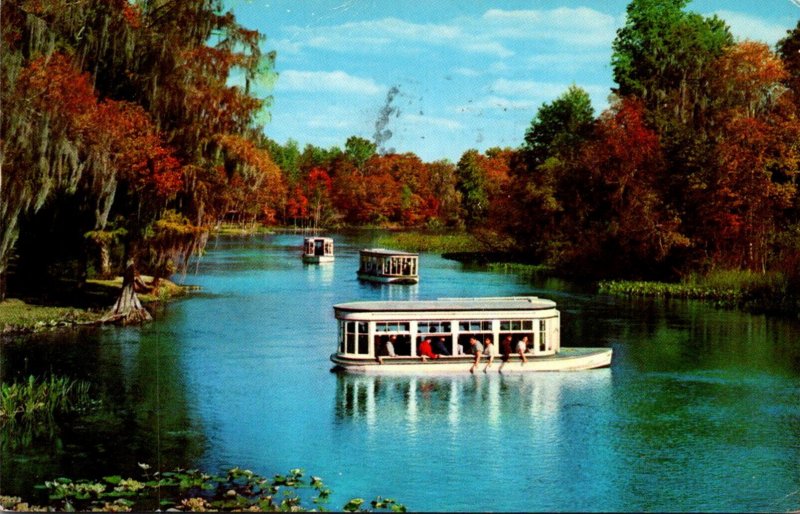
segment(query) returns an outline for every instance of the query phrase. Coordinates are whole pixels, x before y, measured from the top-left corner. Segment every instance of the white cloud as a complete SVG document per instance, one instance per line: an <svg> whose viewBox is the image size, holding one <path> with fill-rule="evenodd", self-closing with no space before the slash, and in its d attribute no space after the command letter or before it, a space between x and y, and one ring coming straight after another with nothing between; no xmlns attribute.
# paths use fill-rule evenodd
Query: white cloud
<svg viewBox="0 0 800 514"><path fill-rule="evenodd" d="M553 40L572 45L576 44L598 46L610 45L615 36L618 22L613 16L586 7L561 8L550 10L510 10L492 9L484 13L482 19L487 25L487 29L495 37L531 40L536 39Z"/></svg>
<svg viewBox="0 0 800 514"><path fill-rule="evenodd" d="M534 81L498 79L490 86L492 93L504 95L538 98L542 98L546 101L550 99L554 99L565 93L572 84L542 82ZM609 91L607 87L596 85L576 85L592 96L607 95Z"/></svg>
<svg viewBox="0 0 800 514"><path fill-rule="evenodd" d="M719 10L714 13L729 25L734 36L740 39L748 39L765 42L773 46L779 40L786 36L786 31L790 28L782 25L770 23L761 18L733 11Z"/></svg>
<svg viewBox="0 0 800 514"><path fill-rule="evenodd" d="M490 87L490 95L455 106L451 111L459 113L476 113L522 111L535 112L544 103L551 102L566 92L571 84L516 80L498 79ZM609 91L608 87L596 85L579 85L589 95L595 108L601 111L607 108Z"/></svg>
<svg viewBox="0 0 800 514"><path fill-rule="evenodd" d="M524 62L529 66L534 67L548 67L557 66L562 69L567 68L579 68L587 64L604 63L610 60L610 51L598 51L596 52L582 52L572 53L566 52L544 53L539 53L526 57Z"/></svg>
<svg viewBox="0 0 800 514"><path fill-rule="evenodd" d="M280 73L275 90L291 91L352 93L357 94L374 95L384 92L386 88L375 83L372 79L356 77L342 71L325 72L321 71L309 71L287 70Z"/></svg>
<svg viewBox="0 0 800 514"><path fill-rule="evenodd" d="M467 43L460 46L461 49L470 53L474 53L494 55L501 58L506 58L514 55L514 52L508 49L502 44L495 42L488 41L484 42Z"/></svg>
<svg viewBox="0 0 800 514"><path fill-rule="evenodd" d="M547 41L570 45L591 46L609 46L615 35L617 23L614 17L589 8L561 8L550 10L522 10L510 11L495 9L488 10L480 17L458 17L447 23L415 23L392 17L373 20L358 21L329 26L290 26L283 29L285 36L277 40L277 47L288 54L296 54L307 48L339 52L377 53L388 50L401 51L424 47L445 47L467 53L489 54L504 58L514 55L503 40Z"/></svg>
<svg viewBox="0 0 800 514"><path fill-rule="evenodd" d="M503 95L530 97L534 97L538 98L545 97L556 97L563 93L567 88L562 84L532 81L497 79L490 87L492 92Z"/></svg>
<svg viewBox="0 0 800 514"><path fill-rule="evenodd" d="M382 51L387 47L401 43L411 43L431 45L450 45L454 42L463 40L465 36L459 27L439 24L416 24L396 18L383 18L383 19L352 22L331 26L300 27L296 26L289 27L285 30L290 36L292 48L307 47L332 51L347 52L351 51L368 52Z"/></svg>

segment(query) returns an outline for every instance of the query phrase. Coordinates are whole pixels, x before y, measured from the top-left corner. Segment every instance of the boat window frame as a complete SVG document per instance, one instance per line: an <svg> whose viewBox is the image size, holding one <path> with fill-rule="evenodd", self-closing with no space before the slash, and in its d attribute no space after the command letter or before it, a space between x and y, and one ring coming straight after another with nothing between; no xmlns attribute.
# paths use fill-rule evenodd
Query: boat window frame
<svg viewBox="0 0 800 514"><path fill-rule="evenodd" d="M453 334L453 325L456 320L421 320L417 322L417 335L444 335ZM443 328L444 323L448 325L447 329ZM424 330L420 327L424 325L427 330ZM431 328L436 328L436 330L431 331Z"/></svg>
<svg viewBox="0 0 800 514"><path fill-rule="evenodd" d="M410 335L411 324L409 321L375 321L375 333L383 335L386 334L390 334L399 335L397 334ZM395 330L387 326L392 325L398 326ZM386 329L382 329L381 325L387 325ZM401 325L405 325L405 327L400 326Z"/></svg>
<svg viewBox="0 0 800 514"><path fill-rule="evenodd" d="M524 332L533 333L534 329L533 319L499 319L499 330L502 332Z"/></svg>
<svg viewBox="0 0 800 514"><path fill-rule="evenodd" d="M493 324L494 320L459 319L457 320L458 324L458 329L459 333L478 333L493 332ZM481 328L472 328L472 323L479 323ZM488 323L488 329L483 327ZM465 327L461 325L466 323L468 325Z"/></svg>
<svg viewBox="0 0 800 514"><path fill-rule="evenodd" d="M341 328L340 331L340 340L339 347L340 353L359 356L367 356L371 354L369 339L369 323L365 321L345 320L339 320Z"/></svg>
<svg viewBox="0 0 800 514"><path fill-rule="evenodd" d="M538 339L536 346L540 353L546 353L551 350L550 338L546 336L548 331L549 325L548 327L547 319L540 319L537 333Z"/></svg>

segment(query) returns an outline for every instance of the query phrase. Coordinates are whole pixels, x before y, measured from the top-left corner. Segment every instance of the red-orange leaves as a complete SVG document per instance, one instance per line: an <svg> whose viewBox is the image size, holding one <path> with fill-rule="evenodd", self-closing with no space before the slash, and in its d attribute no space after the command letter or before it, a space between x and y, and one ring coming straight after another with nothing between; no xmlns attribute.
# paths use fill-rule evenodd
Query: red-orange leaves
<svg viewBox="0 0 800 514"><path fill-rule="evenodd" d="M775 99L783 92L784 87L781 82L786 79L788 75L780 58L764 43L749 41L743 41L729 48L712 69L716 72L712 84L717 98L725 103L725 108L742 110L747 116L756 116L770 108Z"/></svg>
<svg viewBox="0 0 800 514"><path fill-rule="evenodd" d="M81 72L73 63L71 58L61 53L55 53L48 57L41 57L31 61L30 65L21 71L17 84L18 98L27 98L34 110L40 112L50 114L68 123L73 123L81 116L88 114L96 106L96 96L90 81L88 74Z"/></svg>
<svg viewBox="0 0 800 514"><path fill-rule="evenodd" d="M171 149L165 146L146 112L140 106L125 102L106 100L96 106L83 127L87 142L91 143L93 151L101 155L107 155L117 173L118 180L129 182L132 189L141 194L154 194L160 197L167 198L178 192L182 186L182 173L181 166Z"/></svg>
<svg viewBox="0 0 800 514"><path fill-rule="evenodd" d="M665 167L657 134L644 124L644 110L641 102L625 99L603 114L597 128L597 137L584 148L581 157L582 166L589 171L592 182L600 186L596 192L603 191L596 199L597 214L605 218L604 223L608 228L605 236L614 241L629 254L644 259L662 260L673 246L684 246L689 242L678 231L678 222L660 192L665 171Z"/></svg>
<svg viewBox="0 0 800 514"><path fill-rule="evenodd" d="M126 1L122 7L122 16L126 23L133 29L138 29L142 27L142 13L140 8L138 5L134 5L127 2Z"/></svg>
<svg viewBox="0 0 800 514"><path fill-rule="evenodd" d="M230 205L223 206L224 211L235 211L240 214L247 214L253 217L260 216L266 221L274 222L276 209L282 204L286 195L286 187L279 169L272 160L267 150L256 147L252 141L243 137L228 134L217 136L216 141L222 153L229 180Z"/></svg>
<svg viewBox="0 0 800 514"><path fill-rule="evenodd" d="M27 97L32 109L31 116L46 116L50 121L50 130L69 140L81 151L82 157L97 175L129 182L133 190L169 198L181 188L181 167L170 148L163 145L161 138L146 112L140 106L127 102L108 99L98 103L97 95L91 85L88 74L80 72L67 54L55 53L48 58L38 58L22 71L17 85L20 96Z"/></svg>

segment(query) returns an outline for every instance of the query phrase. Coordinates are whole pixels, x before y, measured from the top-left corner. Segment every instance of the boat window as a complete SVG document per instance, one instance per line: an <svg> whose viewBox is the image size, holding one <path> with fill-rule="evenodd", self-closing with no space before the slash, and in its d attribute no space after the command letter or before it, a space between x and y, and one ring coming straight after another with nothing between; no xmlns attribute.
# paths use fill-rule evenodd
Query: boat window
<svg viewBox="0 0 800 514"><path fill-rule="evenodd" d="M365 322L359 322L358 325L358 354L369 354L368 333L368 324Z"/></svg>
<svg viewBox="0 0 800 514"><path fill-rule="evenodd" d="M500 323L500 330L505 331L531 331L533 328L533 320L501 320Z"/></svg>
<svg viewBox="0 0 800 514"><path fill-rule="evenodd" d="M442 322L435 321L431 322L418 322L418 333L422 334L439 333L451 333L451 322Z"/></svg>
<svg viewBox="0 0 800 514"><path fill-rule="evenodd" d="M378 333L401 332L409 332L410 328L410 324L407 322L378 322L375 326L375 331Z"/></svg>
<svg viewBox="0 0 800 514"><path fill-rule="evenodd" d="M459 324L459 330L463 332L467 332L472 331L472 332L483 331L492 331L492 321L460 321Z"/></svg>
<svg viewBox="0 0 800 514"><path fill-rule="evenodd" d="M355 353L356 327L356 322L346 322L346 334L345 332L346 340L346 344L345 353Z"/></svg>
<svg viewBox="0 0 800 514"><path fill-rule="evenodd" d="M344 353L345 349L346 332L345 327L345 323L340 321L339 326L339 353Z"/></svg>
<svg viewBox="0 0 800 514"><path fill-rule="evenodd" d="M546 320L539 320L539 350L541 351L550 350L548 343L546 335L547 335L547 327Z"/></svg>
<svg viewBox="0 0 800 514"><path fill-rule="evenodd" d="M533 346L534 337L532 331L521 331L517 332L502 332L498 335L501 342L500 351L504 351L502 347L503 342L507 336L511 336L511 345L510 350L512 354L518 353L520 349L520 342L524 348L523 352L527 353L533 351L534 347Z"/></svg>

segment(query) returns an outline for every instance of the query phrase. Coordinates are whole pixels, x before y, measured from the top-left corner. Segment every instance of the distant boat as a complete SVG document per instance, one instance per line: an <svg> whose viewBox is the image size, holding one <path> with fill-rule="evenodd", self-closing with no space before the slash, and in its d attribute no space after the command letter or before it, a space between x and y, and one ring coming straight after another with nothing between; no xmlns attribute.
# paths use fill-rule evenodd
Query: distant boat
<svg viewBox="0 0 800 514"><path fill-rule="evenodd" d="M357 274L359 279L383 283L415 284L419 281L418 268L419 257L417 253L405 252L378 248L360 250L359 268Z"/></svg>
<svg viewBox="0 0 800 514"><path fill-rule="evenodd" d="M334 261L334 243L332 238L322 237L309 237L304 239L302 260L306 263L322 263Z"/></svg>
<svg viewBox="0 0 800 514"><path fill-rule="evenodd" d="M607 348L561 348L560 343L560 314L554 301L533 297L492 297L488 298L457 298L417 301L362 301L338 304L333 306L338 325L338 349L330 358L335 365L334 369L353 373L380 374L412 374L463 373L485 368L491 354L494 359L491 370L499 370L503 362L502 373L520 373L550 371L572 371L606 367L611 365L612 350ZM476 366L473 350L481 347L470 344L473 339L482 344L488 339L492 342ZM501 341L510 337L510 351L504 356Z"/></svg>

